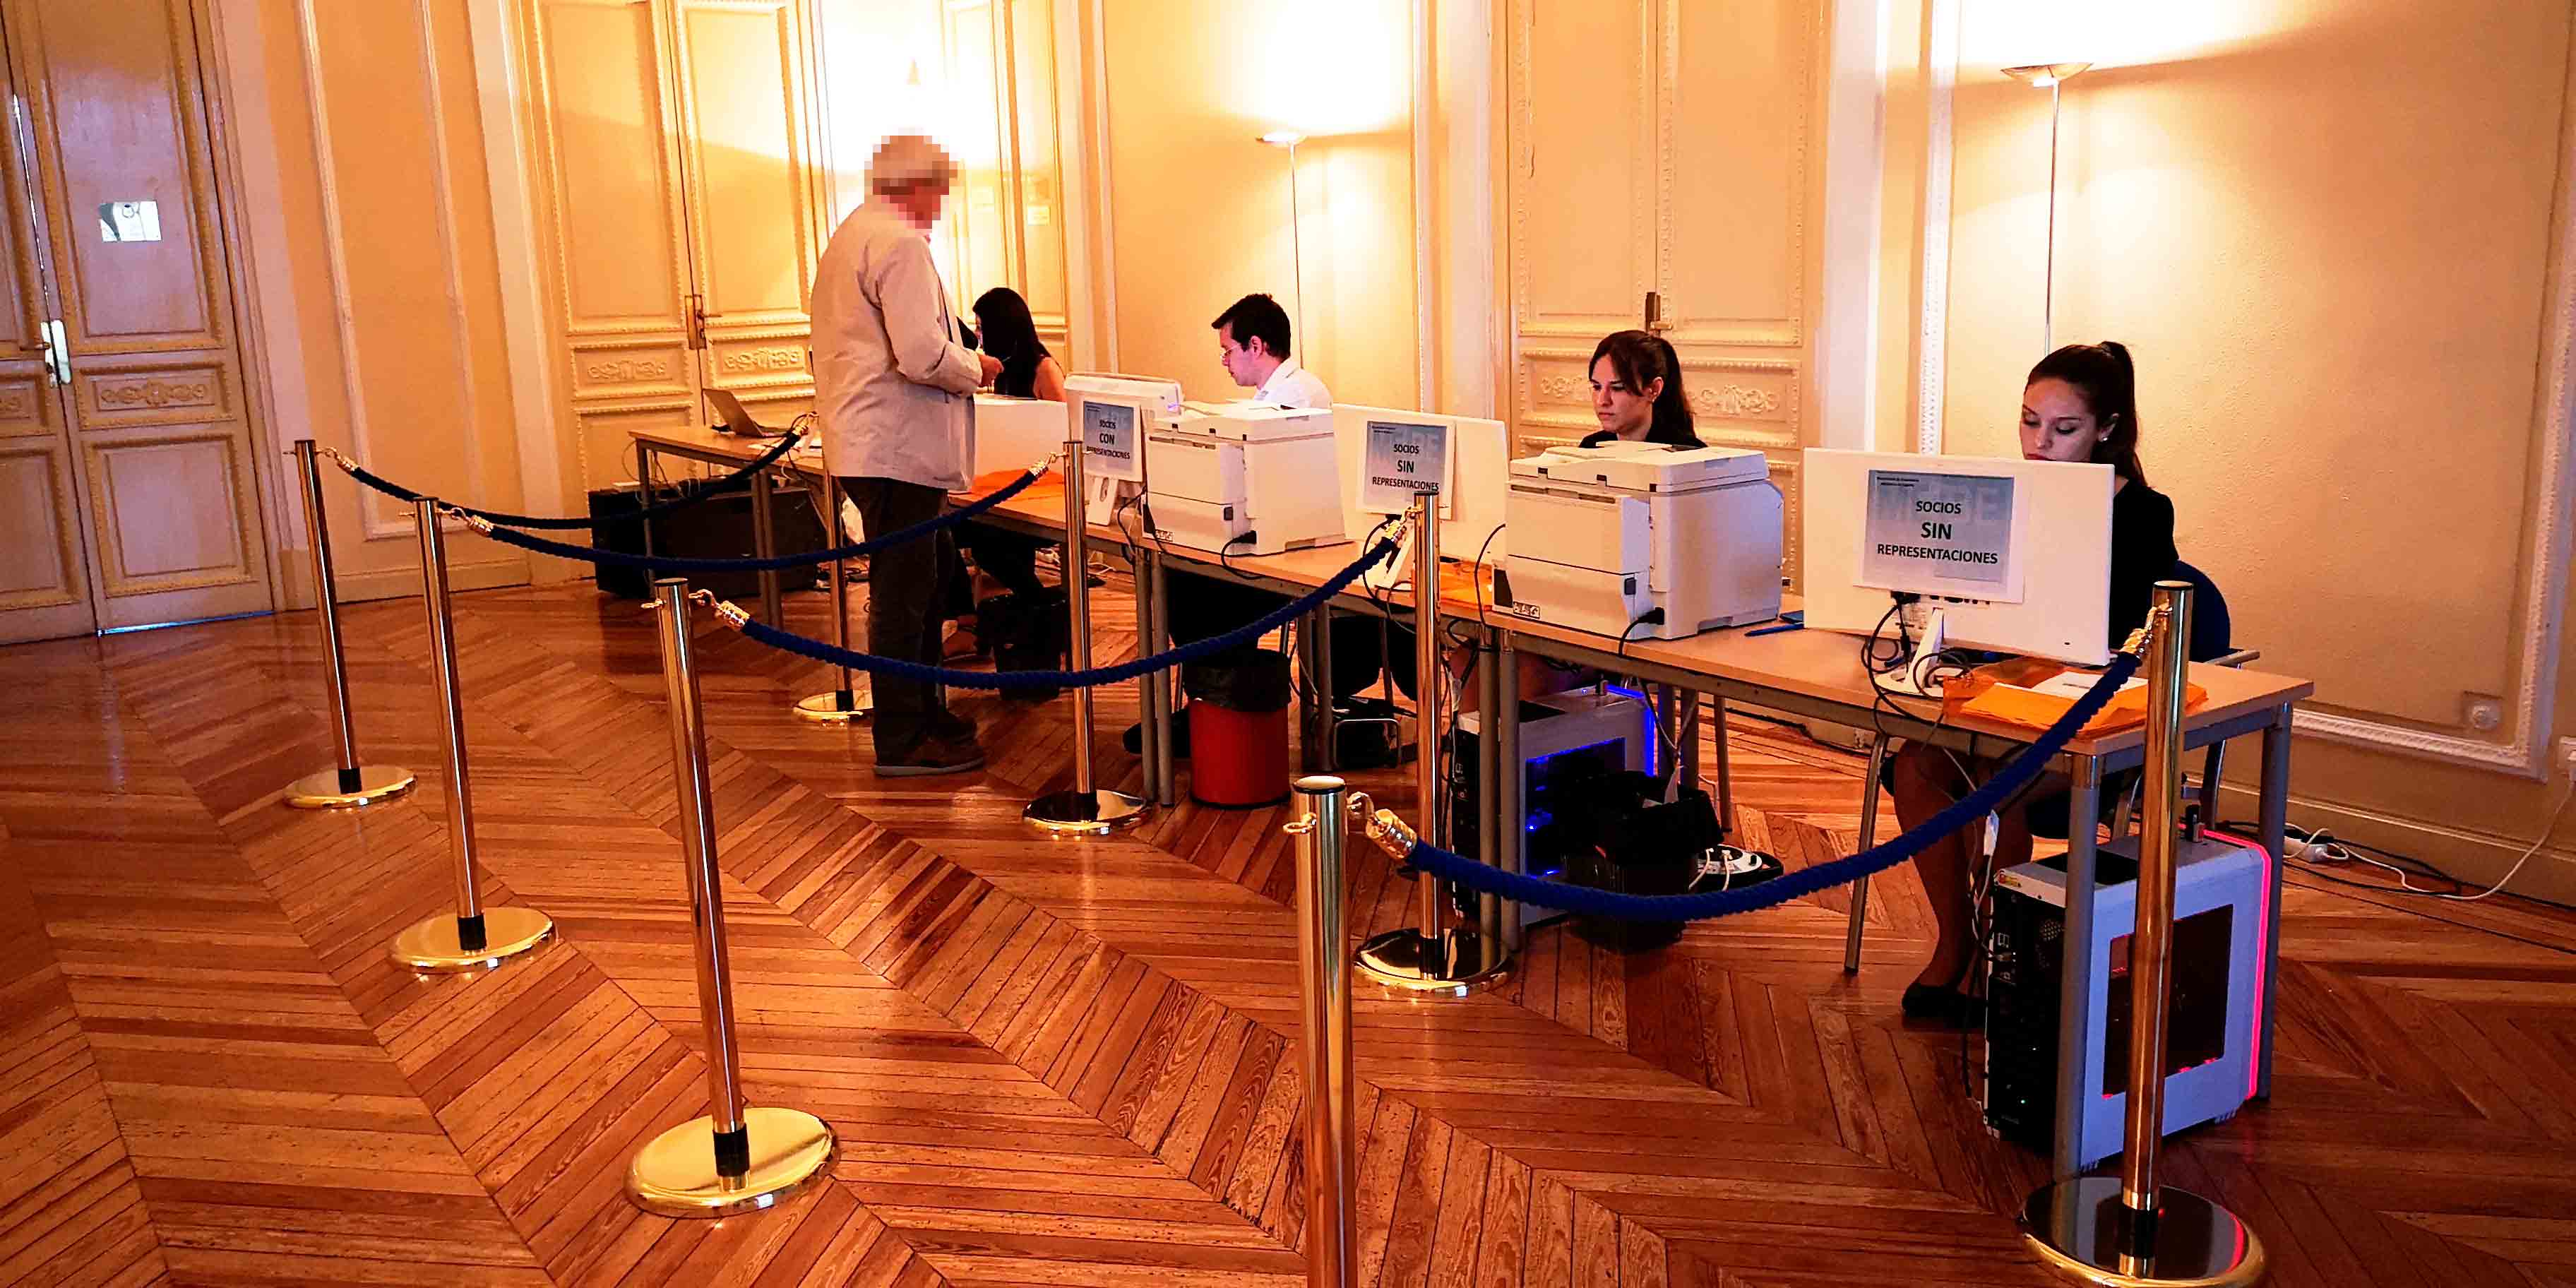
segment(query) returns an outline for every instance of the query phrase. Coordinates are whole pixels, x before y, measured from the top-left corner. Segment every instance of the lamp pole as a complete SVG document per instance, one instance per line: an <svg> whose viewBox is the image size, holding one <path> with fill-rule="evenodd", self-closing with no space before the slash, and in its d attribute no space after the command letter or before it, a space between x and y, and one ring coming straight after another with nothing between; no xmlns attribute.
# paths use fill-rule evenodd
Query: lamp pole
<svg viewBox="0 0 2576 1288"><path fill-rule="evenodd" d="M1301 200L1298 181L1297 148L1306 138L1298 131L1281 129L1258 136L1257 141L1269 146L1285 148L1288 154L1291 184L1292 240L1292 264L1294 273L1296 305L1294 323L1296 334L1304 337L1302 270L1302 233Z"/></svg>
<svg viewBox="0 0 2576 1288"><path fill-rule="evenodd" d="M2054 246L2059 164L2059 145L2063 83L2091 67L2090 62L2062 62L2003 68L2004 74L2025 84L2049 90L2051 117L2043 296L2043 354L2053 349Z"/></svg>
<svg viewBox="0 0 2576 1288"><path fill-rule="evenodd" d="M1292 230L1292 263L1297 312L1297 333L1311 345L1311 338L1306 331L1303 318L1302 259L1302 228L1297 157L1297 141L1291 140L1287 146L1291 176Z"/></svg>

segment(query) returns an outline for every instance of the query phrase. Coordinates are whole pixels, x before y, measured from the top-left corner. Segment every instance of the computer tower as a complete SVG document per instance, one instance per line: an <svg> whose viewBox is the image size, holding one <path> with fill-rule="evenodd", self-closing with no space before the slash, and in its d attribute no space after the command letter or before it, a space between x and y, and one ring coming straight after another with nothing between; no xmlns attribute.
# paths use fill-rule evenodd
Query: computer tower
<svg viewBox="0 0 2576 1288"><path fill-rule="evenodd" d="M1651 762L1651 736L1643 703L1596 689L1583 689L1522 701L1519 731L1525 830L1519 840L1523 873L1553 879L1563 876L1573 838L1555 819L1558 795L1615 773L1647 770ZM1482 727L1478 712L1460 713L1449 766L1452 850L1473 857L1479 853L1482 811L1478 808L1477 749ZM1527 906L1523 926L1536 925L1564 914L1558 910Z"/></svg>
<svg viewBox="0 0 2576 1288"><path fill-rule="evenodd" d="M644 554L644 524L651 523L654 553L692 558L752 558L758 553L749 484L738 484L687 507L639 521L632 516L641 506L638 487L631 484L590 492L591 542L599 548L637 555ZM827 543L825 529L809 495L801 489L776 489L772 496L773 551L782 555L822 549ZM647 571L639 567L605 564L597 565L597 586L602 592L624 599L642 600L651 596ZM682 575L720 597L739 600L759 594L757 572L683 573L674 571L658 575ZM824 577L819 565L784 570L779 574L782 591L811 589ZM699 488L695 482L657 487L652 498L657 505Z"/></svg>
<svg viewBox="0 0 2576 1288"><path fill-rule="evenodd" d="M2165 1133L2229 1117L2253 1094L2267 867L2259 850L2214 834L2179 844L2166 1066ZM2060 857L2007 869L1995 878L1987 968L1985 1117L1991 1133L2044 1154L2053 1151L2059 1068L2060 990L2065 971L2065 863ZM2131 1016L2128 951L2136 914L2136 837L2103 845L2097 852L2091 977L2080 982L2091 994L2083 1053L2081 1138L2074 1152L2077 1167L2087 1166L2123 1148Z"/></svg>

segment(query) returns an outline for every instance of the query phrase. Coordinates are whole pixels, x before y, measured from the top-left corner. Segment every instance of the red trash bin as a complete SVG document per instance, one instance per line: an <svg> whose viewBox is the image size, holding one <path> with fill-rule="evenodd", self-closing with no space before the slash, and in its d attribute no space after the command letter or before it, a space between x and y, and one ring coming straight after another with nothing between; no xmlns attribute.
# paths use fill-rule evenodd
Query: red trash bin
<svg viewBox="0 0 2576 1288"><path fill-rule="evenodd" d="M1222 808L1253 808L1282 804L1290 793L1288 710L1292 690L1288 657L1275 651L1255 650L1189 664L1183 668L1182 682L1188 703L1192 800L1198 804Z"/></svg>

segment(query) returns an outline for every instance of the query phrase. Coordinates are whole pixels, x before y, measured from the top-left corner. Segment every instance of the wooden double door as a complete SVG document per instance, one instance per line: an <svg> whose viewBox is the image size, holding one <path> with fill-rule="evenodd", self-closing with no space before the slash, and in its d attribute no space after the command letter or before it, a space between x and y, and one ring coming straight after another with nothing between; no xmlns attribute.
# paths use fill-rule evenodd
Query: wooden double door
<svg viewBox="0 0 2576 1288"><path fill-rule="evenodd" d="M1721 5L1668 0L1604 0L1583 4L1496 0L1503 35L1506 181L1512 387L1508 412L1519 452L1575 441L1595 429L1588 375L1594 344L1609 332L1644 327L1674 345L1700 436L1706 443L1763 450L1788 500L1787 555L1792 572L1798 566L1800 449L1820 442L1808 412L1823 264L1815 211L1822 209L1824 90L1830 6L1815 0L1747 0Z"/></svg>
<svg viewBox="0 0 2576 1288"><path fill-rule="evenodd" d="M805 0L526 0L518 7L529 70L540 228L553 276L553 337L568 377L565 412L587 488L607 487L631 476L630 429L688 428L715 419L706 392L727 391L764 423L783 426L812 406L809 297L818 253L828 232L811 76L811 14Z"/></svg>
<svg viewBox="0 0 2576 1288"><path fill-rule="evenodd" d="M196 11L189 0L0 0L0 78L9 110L0 142L0 506L0 643L270 610L274 604L212 136Z"/></svg>

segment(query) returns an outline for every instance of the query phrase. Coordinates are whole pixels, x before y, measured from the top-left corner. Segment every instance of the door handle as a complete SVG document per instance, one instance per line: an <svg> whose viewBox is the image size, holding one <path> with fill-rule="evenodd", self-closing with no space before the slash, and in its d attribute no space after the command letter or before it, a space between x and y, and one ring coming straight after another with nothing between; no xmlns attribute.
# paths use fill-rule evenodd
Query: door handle
<svg viewBox="0 0 2576 1288"><path fill-rule="evenodd" d="M41 347L44 363L50 382L58 387L71 385L72 376L66 330L61 319L50 319L41 324L40 333L43 337Z"/></svg>
<svg viewBox="0 0 2576 1288"><path fill-rule="evenodd" d="M1660 333L1670 330L1672 324L1664 317L1663 304L1660 291L1649 291L1645 301L1645 329L1652 333Z"/></svg>

